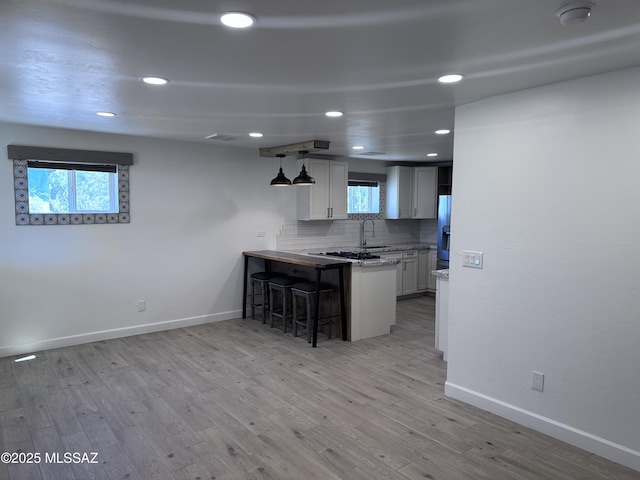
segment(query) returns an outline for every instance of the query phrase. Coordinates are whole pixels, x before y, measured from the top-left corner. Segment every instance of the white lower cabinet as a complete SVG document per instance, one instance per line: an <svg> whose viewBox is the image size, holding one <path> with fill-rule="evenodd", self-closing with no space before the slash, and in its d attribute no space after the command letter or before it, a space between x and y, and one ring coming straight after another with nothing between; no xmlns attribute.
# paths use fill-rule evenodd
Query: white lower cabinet
<svg viewBox="0 0 640 480"><path fill-rule="evenodd" d="M448 277L437 277L436 280L437 284L436 299L435 332L435 348L443 353L443 360L447 361L448 339L448 314L449 292L449 284Z"/></svg>
<svg viewBox="0 0 640 480"><path fill-rule="evenodd" d="M396 323L396 307L395 296L392 289L395 281L395 271L394 266L389 264L369 267L351 266L351 282L350 341L355 341L366 338L382 335L389 334L391 326Z"/></svg>
<svg viewBox="0 0 640 480"><path fill-rule="evenodd" d="M432 249L428 250L420 250L418 256L419 257L418 264L419 264L418 269L419 270L418 277L418 290L421 291L436 292L436 281L435 276L430 273L437 269L437 251Z"/></svg>
<svg viewBox="0 0 640 480"><path fill-rule="evenodd" d="M427 291L429 288L429 277L428 273L429 263L429 254L430 250L420 250L418 254L419 259L418 264L419 264L418 271L419 269L418 278L418 289L421 291Z"/></svg>
<svg viewBox="0 0 640 480"><path fill-rule="evenodd" d="M437 269L437 251L430 249L423 249L419 250L412 250L385 252L380 255L387 259L392 259L400 261L396 266L396 296L408 295L416 293L427 292L435 293L436 289L436 284L435 277L430 273Z"/></svg>
<svg viewBox="0 0 640 480"><path fill-rule="evenodd" d="M402 261L403 272L402 277L402 294L405 295L416 293L418 292L418 255L416 250L411 250L409 251L404 251Z"/></svg>
<svg viewBox="0 0 640 480"><path fill-rule="evenodd" d="M437 265L437 250L429 250L429 259L428 266L426 274L428 279L427 284L427 289L434 292L436 291L436 277L431 273L438 268Z"/></svg>
<svg viewBox="0 0 640 480"><path fill-rule="evenodd" d="M386 259L398 260L398 263L396 265L396 296L402 295L403 275L404 269L403 271L402 252L400 251L396 252L386 252L381 255Z"/></svg>

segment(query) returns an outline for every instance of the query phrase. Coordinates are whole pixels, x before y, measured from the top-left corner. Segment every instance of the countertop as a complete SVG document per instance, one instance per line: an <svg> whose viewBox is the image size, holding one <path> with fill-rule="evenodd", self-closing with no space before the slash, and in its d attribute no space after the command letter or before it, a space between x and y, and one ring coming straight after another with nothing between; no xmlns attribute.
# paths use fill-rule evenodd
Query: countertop
<svg viewBox="0 0 640 480"><path fill-rule="evenodd" d="M438 269L440 270L435 270L431 272L431 274L439 278L446 279L448 280L449 276L449 269Z"/></svg>
<svg viewBox="0 0 640 480"><path fill-rule="evenodd" d="M395 265L401 261L397 259L388 259L382 258L361 260L327 256L319 254L307 253L306 256L315 258L330 259L328 258L339 259L343 262L349 263L353 266L367 267L371 267L385 265ZM328 251L334 251L333 249Z"/></svg>
<svg viewBox="0 0 640 480"><path fill-rule="evenodd" d="M249 257L262 258L267 260L271 260L324 269L340 265L344 265L352 263L348 260L336 257L323 256L307 255L298 253L272 250L263 250L259 251L247 251L243 252L243 255Z"/></svg>
<svg viewBox="0 0 640 480"><path fill-rule="evenodd" d="M372 253L392 252L396 251L415 250L437 249L436 244L418 243L401 243L403 244L381 245L371 244L364 247L360 246L334 247L325 250L328 251L345 250L352 251L364 251Z"/></svg>
<svg viewBox="0 0 640 480"><path fill-rule="evenodd" d="M314 248L312 252L291 251L292 254L311 256L317 258L340 258L338 257L328 257L322 254L326 252L345 251L368 252L377 255L385 253L412 250L421 250L436 249L437 245L422 243L401 243L403 244L383 245L372 245L364 247L358 246L327 247L323 248ZM363 260L341 258L342 261L349 262L354 266L369 267L385 265L396 265L401 260L384 258Z"/></svg>

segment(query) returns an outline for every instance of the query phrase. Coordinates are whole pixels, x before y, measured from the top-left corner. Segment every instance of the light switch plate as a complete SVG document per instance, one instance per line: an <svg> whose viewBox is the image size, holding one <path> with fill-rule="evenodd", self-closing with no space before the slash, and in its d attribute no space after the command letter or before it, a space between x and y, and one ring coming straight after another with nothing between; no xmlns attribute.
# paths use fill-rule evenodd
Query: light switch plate
<svg viewBox="0 0 640 480"><path fill-rule="evenodd" d="M475 268L482 269L483 267L483 252L471 251L463 250L463 267Z"/></svg>

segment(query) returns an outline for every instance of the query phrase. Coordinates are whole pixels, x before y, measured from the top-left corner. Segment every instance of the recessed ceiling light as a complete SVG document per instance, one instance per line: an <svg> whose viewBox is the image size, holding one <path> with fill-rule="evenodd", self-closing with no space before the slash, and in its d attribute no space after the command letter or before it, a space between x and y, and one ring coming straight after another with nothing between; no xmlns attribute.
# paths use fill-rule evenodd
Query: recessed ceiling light
<svg viewBox="0 0 640 480"><path fill-rule="evenodd" d="M360 145L356 145L351 147L353 148L351 149L356 150L362 150L366 147Z"/></svg>
<svg viewBox="0 0 640 480"><path fill-rule="evenodd" d="M429 153L428 152L427 157L434 157L438 156L438 153Z"/></svg>
<svg viewBox="0 0 640 480"><path fill-rule="evenodd" d="M436 134L441 135L449 134L450 132L450 130L448 129L440 129L435 131Z"/></svg>
<svg viewBox="0 0 640 480"><path fill-rule="evenodd" d="M220 19L223 24L229 27L243 29L252 26L256 20L252 15L242 12L228 12L221 15Z"/></svg>
<svg viewBox="0 0 640 480"><path fill-rule="evenodd" d="M328 111L324 114L328 117L339 117L343 116L343 112L339 111Z"/></svg>
<svg viewBox="0 0 640 480"><path fill-rule="evenodd" d="M591 10L594 6L594 4L590 2L581 2L575 2L568 4L556 11L556 14L560 20L561 24L565 26L583 22L591 15Z"/></svg>
<svg viewBox="0 0 640 480"><path fill-rule="evenodd" d="M257 138L263 137L263 134L259 132L253 132L249 133L249 136L256 138Z"/></svg>
<svg viewBox="0 0 640 480"><path fill-rule="evenodd" d="M100 111L96 112L96 115L104 117L115 117L116 115L116 113L104 111Z"/></svg>
<svg viewBox="0 0 640 480"><path fill-rule="evenodd" d="M142 80L143 82L152 85L164 85L170 82L166 79L161 77L147 76L148 77L143 77Z"/></svg>
<svg viewBox="0 0 640 480"><path fill-rule="evenodd" d="M442 76L437 80L441 83L455 83L460 81L464 78L463 75L459 74L448 74L443 76Z"/></svg>

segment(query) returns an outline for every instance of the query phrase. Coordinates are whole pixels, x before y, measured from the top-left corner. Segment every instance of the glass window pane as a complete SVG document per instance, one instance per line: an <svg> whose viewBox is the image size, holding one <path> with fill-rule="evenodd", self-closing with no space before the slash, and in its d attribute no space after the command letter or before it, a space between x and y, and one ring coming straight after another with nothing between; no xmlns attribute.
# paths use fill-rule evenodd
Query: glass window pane
<svg viewBox="0 0 640 480"><path fill-rule="evenodd" d="M376 213L376 214L380 212L380 188L378 187L373 187L370 189L371 193L371 212L369 213Z"/></svg>
<svg viewBox="0 0 640 480"><path fill-rule="evenodd" d="M109 212L112 204L111 200L110 177L111 173L103 172L75 171L76 211Z"/></svg>
<svg viewBox="0 0 640 480"><path fill-rule="evenodd" d="M380 194L379 187L357 186L348 186L348 213L379 213Z"/></svg>
<svg viewBox="0 0 640 480"><path fill-rule="evenodd" d="M33 168L28 168L28 175L29 207L29 213L69 213L69 190L68 171L60 170Z"/></svg>
<svg viewBox="0 0 640 480"><path fill-rule="evenodd" d="M78 212L91 213L114 213L118 212L116 173L100 172L60 169L28 168L29 213L73 213Z"/></svg>

